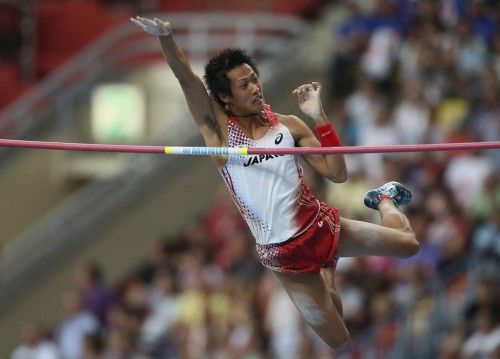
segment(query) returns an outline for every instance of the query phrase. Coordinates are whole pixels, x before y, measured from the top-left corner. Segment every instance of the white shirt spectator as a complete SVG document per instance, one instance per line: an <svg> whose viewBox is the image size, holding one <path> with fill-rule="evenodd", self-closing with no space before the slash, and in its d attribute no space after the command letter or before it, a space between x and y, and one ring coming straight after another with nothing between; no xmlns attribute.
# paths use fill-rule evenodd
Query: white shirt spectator
<svg viewBox="0 0 500 359"><path fill-rule="evenodd" d="M86 334L96 333L99 329L99 322L96 316L88 312L83 309L83 298L77 291L70 291L63 296L63 306L66 313L65 319L60 324L56 333L56 341L63 355L63 359L78 359L81 357L83 345L83 339Z"/></svg>
<svg viewBox="0 0 500 359"><path fill-rule="evenodd" d="M63 359L59 352L55 344L49 341L44 341L33 345L23 344L16 348L12 354L11 359Z"/></svg>
<svg viewBox="0 0 500 359"><path fill-rule="evenodd" d="M83 312L78 314L73 317L66 320L60 325L57 335L57 341L63 354L65 359L78 359L81 357L83 336L93 333L97 331L99 326L99 323L95 316L87 312Z"/></svg>
<svg viewBox="0 0 500 359"><path fill-rule="evenodd" d="M29 322L24 324L22 332L22 342L13 352L10 359L62 359L61 355L56 345L52 342L44 338L43 331L38 323L34 322Z"/></svg>
<svg viewBox="0 0 500 359"><path fill-rule="evenodd" d="M490 158L482 156L473 156L469 154L453 158L449 163L445 172L444 177L445 182L453 192L455 200L461 205L467 208L472 202L472 201L480 191L483 185L485 178L494 171L494 165Z"/></svg>
<svg viewBox="0 0 500 359"><path fill-rule="evenodd" d="M364 146L387 146L400 144L400 137L397 128L391 118L391 115L383 105L379 105L385 108L379 108L376 112L376 119L374 123L370 125L366 125L360 135L359 145ZM378 183L384 180L383 155L381 154L364 154L362 160L364 165L365 173L373 183Z"/></svg>
<svg viewBox="0 0 500 359"><path fill-rule="evenodd" d="M463 346L462 351L466 358L473 358L482 359L491 358L496 349L500 346L500 327L497 327L496 329L488 333L478 331L472 334L466 341Z"/></svg>
<svg viewBox="0 0 500 359"><path fill-rule="evenodd" d="M457 54L457 66L460 71L468 74L479 75L484 68L486 64L488 58L488 54L487 47L483 39L477 36L473 37L471 34L471 37L463 40L458 49Z"/></svg>
<svg viewBox="0 0 500 359"><path fill-rule="evenodd" d="M371 77L379 80L386 78L389 74L393 63L395 59L396 52L394 51L398 48L399 38L395 31L388 28L382 28L375 31L370 39L370 43L367 50L364 54L362 60L363 71Z"/></svg>
<svg viewBox="0 0 500 359"><path fill-rule="evenodd" d="M346 102L346 111L349 117L357 124L358 128L361 128L366 125L374 122L374 114L376 110L379 97L375 85L365 78L361 84L359 89L348 98Z"/></svg>
<svg viewBox="0 0 500 359"><path fill-rule="evenodd" d="M165 335L175 322L179 315L180 311L179 299L175 296L166 296L161 298L152 309L151 312L146 319L141 329L141 342L147 345L153 345L160 339L162 335Z"/></svg>
<svg viewBox="0 0 500 359"><path fill-rule="evenodd" d="M395 109L394 117L397 129L400 134L402 140L402 144L417 144L422 143L429 128L430 118L430 109L423 101L406 97ZM408 85L415 91L422 91L419 87Z"/></svg>

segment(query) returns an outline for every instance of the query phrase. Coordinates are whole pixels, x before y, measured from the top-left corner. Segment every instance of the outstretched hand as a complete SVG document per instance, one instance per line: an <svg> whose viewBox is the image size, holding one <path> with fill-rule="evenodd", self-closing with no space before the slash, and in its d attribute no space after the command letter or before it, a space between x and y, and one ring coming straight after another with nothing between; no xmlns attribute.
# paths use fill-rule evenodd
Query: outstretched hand
<svg viewBox="0 0 500 359"><path fill-rule="evenodd" d="M297 98L299 107L303 113L315 120L320 120L323 116L324 113L320 97L321 89L321 85L317 82L313 82L310 84L305 84L298 87L291 93L297 95Z"/></svg>
<svg viewBox="0 0 500 359"><path fill-rule="evenodd" d="M131 21L142 29L146 32L152 35L159 36L168 36L171 34L172 30L171 24L169 22L163 21L155 17L154 20L149 19L138 16L134 18L130 18Z"/></svg>

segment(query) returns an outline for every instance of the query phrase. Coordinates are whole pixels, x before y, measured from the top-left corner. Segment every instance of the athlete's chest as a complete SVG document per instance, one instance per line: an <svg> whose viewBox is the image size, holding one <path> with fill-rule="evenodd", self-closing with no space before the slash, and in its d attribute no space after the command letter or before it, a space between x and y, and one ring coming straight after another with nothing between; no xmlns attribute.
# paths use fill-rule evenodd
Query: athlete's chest
<svg viewBox="0 0 500 359"><path fill-rule="evenodd" d="M278 123L269 127L263 127L259 132L255 132L254 138L252 138L245 133L236 123L230 123L228 127L228 138L229 146L235 147L239 146L260 147L294 147L294 142L293 138L287 127L281 123Z"/></svg>
<svg viewBox="0 0 500 359"><path fill-rule="evenodd" d="M260 139L251 139L247 137L240 137L241 134L234 132L229 141L231 146L237 146L256 147L270 149L277 148L290 147L294 147L294 141L287 127L282 124L277 124L269 129ZM257 154L259 155L245 156L239 156L238 158L234 158L234 162L248 170L258 170L275 171L279 173L283 171L282 167L290 166L289 162L292 156L288 156L277 154Z"/></svg>

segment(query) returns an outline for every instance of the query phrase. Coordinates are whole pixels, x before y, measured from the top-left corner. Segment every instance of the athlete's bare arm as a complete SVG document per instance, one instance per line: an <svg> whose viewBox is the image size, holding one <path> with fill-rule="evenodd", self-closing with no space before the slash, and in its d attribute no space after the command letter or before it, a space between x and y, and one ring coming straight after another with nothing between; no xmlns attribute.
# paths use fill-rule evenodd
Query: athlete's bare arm
<svg viewBox="0 0 500 359"><path fill-rule="evenodd" d="M320 98L320 94L321 86L315 82L313 83L300 86L292 92L297 96L299 107L305 114L313 119L317 125L321 125L330 123L323 110ZM337 155L304 155L305 160L318 172L333 182L339 183L346 181L348 176L344 156L336 154ZM298 147L319 147L321 145L313 131L301 120L295 116L281 116L280 120L289 128Z"/></svg>
<svg viewBox="0 0 500 359"><path fill-rule="evenodd" d="M187 102L190 111L196 124L205 140L207 146L224 146L226 136L222 130L227 127L223 123L227 120L227 116L217 103L211 99L200 77L193 72L189 63L186 57L178 47L172 35L171 23L157 19L152 20L138 16L135 18L131 18L131 21L150 34L158 36L164 56L169 65L180 84Z"/></svg>

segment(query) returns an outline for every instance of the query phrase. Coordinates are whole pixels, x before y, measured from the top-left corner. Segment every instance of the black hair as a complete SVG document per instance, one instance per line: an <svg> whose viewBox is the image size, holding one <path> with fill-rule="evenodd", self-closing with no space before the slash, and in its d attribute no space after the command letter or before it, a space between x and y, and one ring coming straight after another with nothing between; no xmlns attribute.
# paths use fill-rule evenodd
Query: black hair
<svg viewBox="0 0 500 359"><path fill-rule="evenodd" d="M231 96L230 82L226 73L243 64L248 64L253 70L258 77L259 73L254 59L245 52L247 51L237 48L229 48L224 50L217 55L211 58L205 66L204 80L211 96L215 100L222 106L224 107L224 103L219 96L222 95Z"/></svg>

